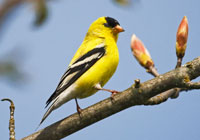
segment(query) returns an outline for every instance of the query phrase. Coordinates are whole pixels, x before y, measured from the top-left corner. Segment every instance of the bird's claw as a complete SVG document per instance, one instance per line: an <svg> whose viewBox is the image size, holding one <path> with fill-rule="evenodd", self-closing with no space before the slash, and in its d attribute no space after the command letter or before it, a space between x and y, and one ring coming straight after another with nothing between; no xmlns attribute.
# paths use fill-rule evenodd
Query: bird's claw
<svg viewBox="0 0 200 140"><path fill-rule="evenodd" d="M77 113L80 115L82 111L83 110L79 107L77 107Z"/></svg>
<svg viewBox="0 0 200 140"><path fill-rule="evenodd" d="M119 93L119 91L113 90L109 91L112 93L111 96L111 100L114 100L114 96L118 93Z"/></svg>

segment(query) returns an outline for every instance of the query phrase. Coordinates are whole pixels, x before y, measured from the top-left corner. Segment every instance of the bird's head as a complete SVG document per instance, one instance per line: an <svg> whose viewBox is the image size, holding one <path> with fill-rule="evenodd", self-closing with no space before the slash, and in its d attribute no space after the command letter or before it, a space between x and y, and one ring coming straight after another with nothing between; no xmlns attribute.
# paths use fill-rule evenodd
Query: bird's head
<svg viewBox="0 0 200 140"><path fill-rule="evenodd" d="M89 30L88 29L88 34L97 35L99 37L107 37L109 36L114 37L115 40L117 40L118 36L119 33L124 31L124 30L120 25L118 21L113 18L109 17L101 17L99 18L91 24Z"/></svg>

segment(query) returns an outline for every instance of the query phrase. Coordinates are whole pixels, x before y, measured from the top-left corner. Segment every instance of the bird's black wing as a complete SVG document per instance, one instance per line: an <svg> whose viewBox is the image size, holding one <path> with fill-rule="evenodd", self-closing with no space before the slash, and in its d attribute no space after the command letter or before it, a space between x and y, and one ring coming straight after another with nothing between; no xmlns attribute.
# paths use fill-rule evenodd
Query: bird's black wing
<svg viewBox="0 0 200 140"><path fill-rule="evenodd" d="M55 91L50 97L47 101L46 104L46 108L50 103L50 102L56 98L58 96L65 90L70 86L82 75L91 67L100 59L105 55L105 46L103 45L99 46L101 47L97 47L91 50L84 55L82 56L73 63L68 69L62 77L61 80L58 85Z"/></svg>

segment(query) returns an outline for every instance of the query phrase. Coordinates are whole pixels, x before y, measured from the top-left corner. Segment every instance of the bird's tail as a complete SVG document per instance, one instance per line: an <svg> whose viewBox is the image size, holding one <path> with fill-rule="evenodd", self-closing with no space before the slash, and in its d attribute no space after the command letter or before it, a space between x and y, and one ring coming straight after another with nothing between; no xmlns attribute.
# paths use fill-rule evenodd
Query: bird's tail
<svg viewBox="0 0 200 140"><path fill-rule="evenodd" d="M71 87L72 89L66 90L66 91L62 93L53 100L51 105L50 106L47 110L42 119L36 130L38 129L40 125L41 125L51 112L59 107L70 100L74 98L72 95L73 95L71 90L74 89L74 87Z"/></svg>
<svg viewBox="0 0 200 140"><path fill-rule="evenodd" d="M51 105L47 110L44 115L40 123L36 129L36 131L39 127L41 125L51 112L55 109L55 105L58 99L59 98L56 98Z"/></svg>

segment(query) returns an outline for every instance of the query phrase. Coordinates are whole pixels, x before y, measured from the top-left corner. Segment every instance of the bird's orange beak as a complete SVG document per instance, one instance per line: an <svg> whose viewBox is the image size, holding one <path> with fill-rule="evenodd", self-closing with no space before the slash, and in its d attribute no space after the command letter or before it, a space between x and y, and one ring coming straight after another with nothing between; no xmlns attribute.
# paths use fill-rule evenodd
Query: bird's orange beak
<svg viewBox="0 0 200 140"><path fill-rule="evenodd" d="M124 32L125 31L120 25L116 25L113 29L114 32L117 33Z"/></svg>

